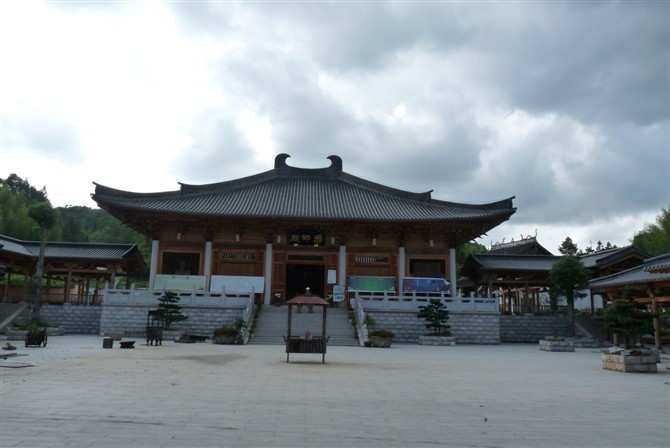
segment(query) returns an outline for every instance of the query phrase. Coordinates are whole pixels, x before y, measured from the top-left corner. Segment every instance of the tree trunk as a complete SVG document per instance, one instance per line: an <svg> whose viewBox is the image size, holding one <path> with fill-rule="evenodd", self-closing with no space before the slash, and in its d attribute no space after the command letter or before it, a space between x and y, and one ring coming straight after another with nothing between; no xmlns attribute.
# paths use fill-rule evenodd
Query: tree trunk
<svg viewBox="0 0 670 448"><path fill-rule="evenodd" d="M44 270L44 262L46 245L47 231L48 230L46 226L42 226L40 233L41 238L40 243L40 249L36 268L35 281L35 288L32 315L32 321L37 322L40 318L40 311L42 300L41 296L42 290L42 281Z"/></svg>
<svg viewBox="0 0 670 448"><path fill-rule="evenodd" d="M567 300L567 307L568 329L568 336L573 337L571 336L575 336L575 321L574 304L574 300Z"/></svg>

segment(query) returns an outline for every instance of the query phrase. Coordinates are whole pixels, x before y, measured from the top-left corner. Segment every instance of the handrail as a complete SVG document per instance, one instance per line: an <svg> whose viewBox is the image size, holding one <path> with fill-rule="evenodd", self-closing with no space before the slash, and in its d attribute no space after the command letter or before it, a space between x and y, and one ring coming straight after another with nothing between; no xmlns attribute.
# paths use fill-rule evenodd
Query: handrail
<svg viewBox="0 0 670 448"><path fill-rule="evenodd" d="M246 325L243 331L243 335L242 336L243 340L243 344L248 344L249 335L255 304L253 300L249 300L247 304L243 313L243 317L245 321Z"/></svg>
<svg viewBox="0 0 670 448"><path fill-rule="evenodd" d="M180 297L180 305L192 306L237 307L244 308L248 307L249 303L254 301L254 292L236 293L209 292L201 291L174 291ZM129 289L113 289L105 288L103 292L103 304L112 305L156 305L160 297L164 295L165 290L153 290L135 289L134 285Z"/></svg>
<svg viewBox="0 0 670 448"><path fill-rule="evenodd" d="M465 312L498 313L498 298L470 297L460 297L452 296L442 293L415 293L398 295L394 293L390 293L386 291L381 292L361 291L353 291L356 304L360 303L360 307L367 310L393 310L416 311L422 306L426 305L430 300L437 299L444 303L450 312Z"/></svg>
<svg viewBox="0 0 670 448"><path fill-rule="evenodd" d="M365 346L365 342L369 339L367 326L363 324L365 314L361 300L354 300L353 308L356 319L356 323L359 342L360 346Z"/></svg>

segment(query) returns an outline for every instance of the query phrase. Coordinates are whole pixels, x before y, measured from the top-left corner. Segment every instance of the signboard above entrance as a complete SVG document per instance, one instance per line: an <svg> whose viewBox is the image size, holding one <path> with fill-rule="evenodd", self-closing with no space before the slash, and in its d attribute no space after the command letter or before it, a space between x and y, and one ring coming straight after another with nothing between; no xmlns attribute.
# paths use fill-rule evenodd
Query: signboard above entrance
<svg viewBox="0 0 670 448"><path fill-rule="evenodd" d="M326 236L324 232L319 231L315 230L303 229L298 230L289 230L287 237L287 241L289 245L298 246L317 246L324 245Z"/></svg>

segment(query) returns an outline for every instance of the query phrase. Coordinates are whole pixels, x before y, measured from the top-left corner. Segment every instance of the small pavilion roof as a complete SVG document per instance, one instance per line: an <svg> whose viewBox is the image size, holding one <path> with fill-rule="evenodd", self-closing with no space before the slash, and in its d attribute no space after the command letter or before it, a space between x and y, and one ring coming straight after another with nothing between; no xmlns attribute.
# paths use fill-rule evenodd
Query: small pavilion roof
<svg viewBox="0 0 670 448"><path fill-rule="evenodd" d="M118 190L97 184L93 198L99 206L113 214L115 210L208 217L259 218L263 219L302 218L388 222L460 222L485 221L487 230L508 219L517 210L512 205L513 197L496 202L478 205L449 202L432 199L431 192L414 193L393 188L362 179L342 171L342 160L337 156L330 156L331 167L316 169L295 168L286 164L287 154L279 154L275 160L275 169L236 180L204 185L181 184L180 190L155 193L136 193Z"/></svg>
<svg viewBox="0 0 670 448"><path fill-rule="evenodd" d="M328 306L330 304L325 300L317 295L305 294L300 295L296 296L286 302L288 304L316 305Z"/></svg>
<svg viewBox="0 0 670 448"><path fill-rule="evenodd" d="M545 255L552 256L552 253L541 245L534 236L529 236L516 241L513 240L509 242L493 244L487 254L499 254L512 255L510 254Z"/></svg>

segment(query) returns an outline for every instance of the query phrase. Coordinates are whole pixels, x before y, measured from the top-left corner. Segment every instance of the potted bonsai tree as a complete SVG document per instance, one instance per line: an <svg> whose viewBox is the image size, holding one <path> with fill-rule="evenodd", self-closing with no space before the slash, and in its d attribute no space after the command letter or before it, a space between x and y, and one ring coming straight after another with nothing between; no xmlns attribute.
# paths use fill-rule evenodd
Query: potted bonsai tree
<svg viewBox="0 0 670 448"><path fill-rule="evenodd" d="M158 308L164 311L163 312L165 323L165 328L169 330L174 322L184 321L189 317L181 313L181 306L177 304L180 300L179 296L175 293L171 291L166 291L158 300Z"/></svg>
<svg viewBox="0 0 670 448"><path fill-rule="evenodd" d="M430 299L427 305L419 307L419 311L416 317L425 320L425 327L433 332L420 336L419 342L423 345L455 345L455 338L451 335L450 326L446 324L449 319L449 312L445 304L440 299Z"/></svg>
<svg viewBox="0 0 670 448"><path fill-rule="evenodd" d="M602 318L606 327L618 337L623 344L623 348L616 346L610 348L609 353L603 353L602 358L603 368L620 372L645 373L656 373L659 356L658 350L654 348L643 348L637 345L641 335L651 331L653 314L647 310L645 305L634 301L629 294L625 293L626 298L615 301L614 305L604 310Z"/></svg>
<svg viewBox="0 0 670 448"><path fill-rule="evenodd" d="M395 335L392 331L388 330L380 329L376 330L372 329L378 324L373 317L366 313L364 318L363 323L368 329L368 334L370 345L373 347L389 348Z"/></svg>

